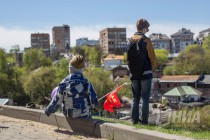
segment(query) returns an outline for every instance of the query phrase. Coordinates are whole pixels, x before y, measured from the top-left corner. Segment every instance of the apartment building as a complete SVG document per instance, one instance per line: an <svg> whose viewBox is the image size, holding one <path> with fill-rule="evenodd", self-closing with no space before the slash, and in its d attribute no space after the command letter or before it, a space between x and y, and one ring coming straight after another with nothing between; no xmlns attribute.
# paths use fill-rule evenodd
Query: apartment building
<svg viewBox="0 0 210 140"><path fill-rule="evenodd" d="M70 50L70 26L66 25L62 25L64 26L57 26L53 27L52 32L53 40L53 44L55 44L57 46L59 53L63 53L71 51Z"/></svg>
<svg viewBox="0 0 210 140"><path fill-rule="evenodd" d="M152 42L154 49L164 49L170 51L168 52L172 52L172 44L171 40L166 34L158 33L153 33L149 36Z"/></svg>
<svg viewBox="0 0 210 140"><path fill-rule="evenodd" d="M76 40L76 46L80 47L81 46L87 45L88 46L95 46L99 45L99 40L88 40L88 38L80 38Z"/></svg>
<svg viewBox="0 0 210 140"><path fill-rule="evenodd" d="M34 48L43 48L44 51L47 56L49 56L50 52L50 37L48 33L32 33L31 36L31 47Z"/></svg>
<svg viewBox="0 0 210 140"><path fill-rule="evenodd" d="M102 48L103 54L123 54L126 50L127 43L126 38L126 28L119 28L113 27L115 28L107 28L101 31L100 32L100 45Z"/></svg>
<svg viewBox="0 0 210 140"><path fill-rule="evenodd" d="M210 28L203 30L199 32L199 34L196 38L196 40L198 44L202 44L205 37L208 37L206 36L210 35Z"/></svg>
<svg viewBox="0 0 210 140"><path fill-rule="evenodd" d="M185 29L187 28L183 28L181 29L177 32L171 35L172 41L173 43L174 41L174 50L175 52L173 53L177 53L182 51L186 49L185 48L189 45L194 44L194 38L193 40L194 33L189 30Z"/></svg>

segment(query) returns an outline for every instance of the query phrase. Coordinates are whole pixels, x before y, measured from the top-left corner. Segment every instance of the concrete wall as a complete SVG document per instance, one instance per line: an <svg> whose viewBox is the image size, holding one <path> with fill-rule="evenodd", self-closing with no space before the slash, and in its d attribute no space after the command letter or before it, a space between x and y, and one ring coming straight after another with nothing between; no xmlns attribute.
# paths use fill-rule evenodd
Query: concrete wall
<svg viewBox="0 0 210 140"><path fill-rule="evenodd" d="M78 133L92 136L102 138L114 140L193 140L193 139L180 136L173 135L149 130L141 129L136 129L135 127L121 124L111 123L93 119L83 119L75 118L77 119L70 118L66 118L62 114L58 114L52 115L49 118L45 115L43 110L28 109L19 107L9 106L3 106L0 110L0 115L2 115L19 119L29 120L51 125L57 126L61 128L67 129Z"/></svg>

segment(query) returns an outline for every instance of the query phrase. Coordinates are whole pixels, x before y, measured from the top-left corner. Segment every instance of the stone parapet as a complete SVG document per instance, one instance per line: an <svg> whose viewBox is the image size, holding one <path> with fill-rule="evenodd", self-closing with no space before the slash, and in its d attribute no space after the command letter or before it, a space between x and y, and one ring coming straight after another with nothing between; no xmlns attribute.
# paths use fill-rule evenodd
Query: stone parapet
<svg viewBox="0 0 210 140"><path fill-rule="evenodd" d="M136 129L135 127L121 124L112 123L94 119L85 119L77 118L75 119L71 118L67 118L61 114L54 114L50 116L49 117L45 115L43 110L30 109L19 107L12 106L8 106L4 105L0 111L0 115L2 115L19 119L29 120L51 125L70 130L74 132L91 136L108 139L121 140L193 140L192 138L188 138L180 136L173 135L155 131L143 129Z"/></svg>

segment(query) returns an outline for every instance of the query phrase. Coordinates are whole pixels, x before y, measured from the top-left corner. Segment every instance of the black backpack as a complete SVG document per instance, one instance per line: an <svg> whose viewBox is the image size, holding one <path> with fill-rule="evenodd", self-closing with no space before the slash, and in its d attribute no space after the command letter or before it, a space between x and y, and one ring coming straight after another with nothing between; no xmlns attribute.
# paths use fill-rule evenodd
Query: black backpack
<svg viewBox="0 0 210 140"><path fill-rule="evenodd" d="M142 75L144 70L144 69L145 60L147 53L146 47L144 43L145 36L143 36L139 41L135 41L133 40L128 44L127 49L127 60L129 69L131 74L134 75Z"/></svg>

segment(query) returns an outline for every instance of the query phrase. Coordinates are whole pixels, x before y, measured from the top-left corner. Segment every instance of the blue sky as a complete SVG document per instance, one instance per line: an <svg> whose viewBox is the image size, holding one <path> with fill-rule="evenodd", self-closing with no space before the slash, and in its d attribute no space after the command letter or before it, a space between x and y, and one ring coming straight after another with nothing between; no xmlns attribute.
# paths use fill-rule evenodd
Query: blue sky
<svg viewBox="0 0 210 140"><path fill-rule="evenodd" d="M30 46L30 33L41 32L51 33L52 27L67 24L71 26L71 45L75 45L75 40L80 37L87 37L90 39L99 39L99 31L107 27L127 27L127 37L131 36L134 31L135 33L135 24L138 19L143 18L147 18L151 25L149 34L153 32L159 32L167 34L169 36L178 30L183 27L189 29L197 35L199 31L210 27L210 0L202 0L198 1L188 0L106 0L102 1L98 0L1 0L0 3L1 6L0 11L0 46L8 50L12 45L19 44L21 48Z"/></svg>

